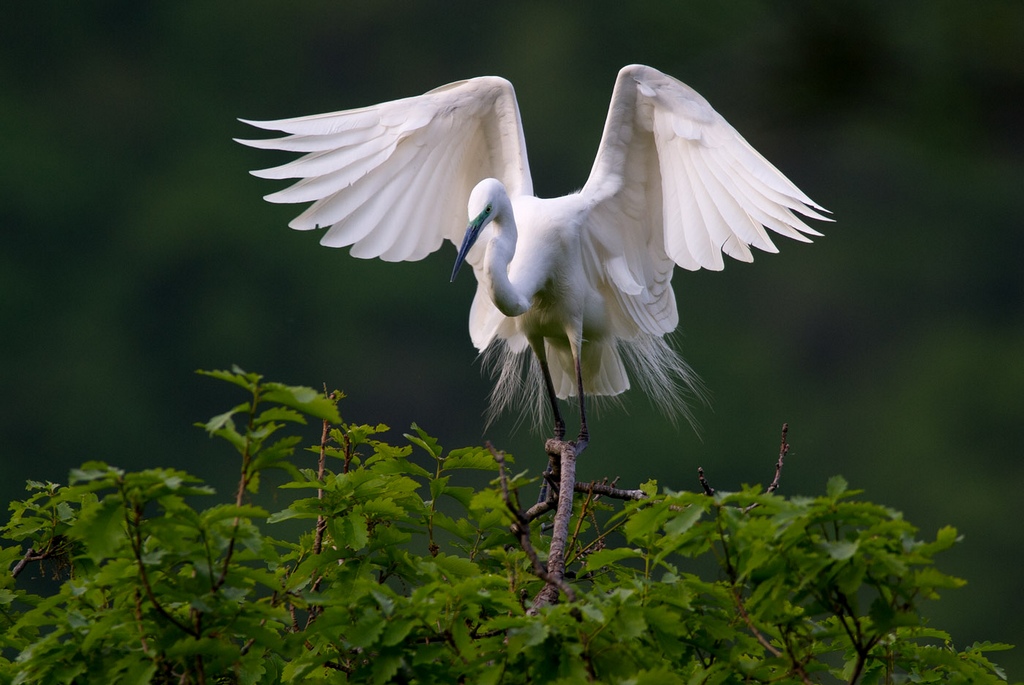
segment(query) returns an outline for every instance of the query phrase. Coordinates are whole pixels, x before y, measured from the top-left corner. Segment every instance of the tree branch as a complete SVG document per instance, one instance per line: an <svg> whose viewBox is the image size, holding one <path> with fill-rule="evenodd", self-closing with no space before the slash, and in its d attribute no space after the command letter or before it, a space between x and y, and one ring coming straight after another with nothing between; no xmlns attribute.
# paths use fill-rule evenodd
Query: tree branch
<svg viewBox="0 0 1024 685"><path fill-rule="evenodd" d="M141 523L142 511L137 505L133 507L134 520L127 520L127 511L126 518L128 525L131 530L130 541L139 573L139 577L147 598L158 613L181 631L197 639L202 635L180 621L167 610L162 605L157 598L148 577L142 555ZM126 497L122 489L122 498Z"/></svg>
<svg viewBox="0 0 1024 685"><path fill-rule="evenodd" d="M535 597L530 611L534 613L542 606L555 603L558 598L558 592L564 585L563 581L565 569L565 549L568 538L575 485L575 472L577 449L576 444L562 440L549 439L544 446L549 455L559 454L560 458L559 467L559 483L558 498L547 564L548 583Z"/></svg>
<svg viewBox="0 0 1024 685"><path fill-rule="evenodd" d="M788 423L784 423L782 427L780 445L778 457L775 467L774 477L771 483L766 490L766 494L770 494L776 491L779 487L785 458L788 454L790 446L787 440L788 432ZM703 467L698 467L698 478L702 488L706 495L710 496L714 495L715 490L709 483L705 477ZM758 503L754 503L744 509L744 513L756 507Z"/></svg>
<svg viewBox="0 0 1024 685"><path fill-rule="evenodd" d="M330 424L325 418L323 422L318 464L318 481L323 481L325 470L325 464L326 448L329 437ZM319 555L322 550L322 544L327 522L322 513L317 518L313 548L313 553ZM324 496L324 492L322 488L318 488L317 493L318 499L322 501ZM325 388L325 393L329 400L332 398L332 394L327 394Z"/></svg>
<svg viewBox="0 0 1024 685"><path fill-rule="evenodd" d="M45 551L41 553L36 551L34 548L30 548L12 570L12 576L15 578L26 568L28 564L32 562L45 560L49 556Z"/></svg>
<svg viewBox="0 0 1024 685"><path fill-rule="evenodd" d="M785 457L788 455L789 445L787 441L788 427L788 423L784 423L782 427L779 453L773 481L767 489L766 493L773 493L778 489Z"/></svg>
<svg viewBox="0 0 1024 685"><path fill-rule="evenodd" d="M711 487L709 483L705 477L704 471L702 467L698 467L698 479L701 486L705 494L709 496L713 496L715 492L715 488Z"/></svg>
<svg viewBox="0 0 1024 685"><path fill-rule="evenodd" d="M591 493L618 499L630 501L642 500L647 498L646 493L639 489L622 489L614 487L612 484L591 482L586 483L582 482L576 482L574 486L574 491L580 493Z"/></svg>
<svg viewBox="0 0 1024 685"><path fill-rule="evenodd" d="M326 451L330 433L330 422L325 418L322 423L322 430L318 462L317 478L319 482L323 482L325 473ZM322 553L323 542L327 525L327 520L321 510L316 522L314 539L312 551L315 556ZM308 628L321 612L322 608L311 606L308 613L306 627ZM314 571L315 576L311 588L312 592L318 592L324 576ZM318 500L322 502L325 492L321 486L317 491ZM324 388L324 394L327 399L334 400L334 394L328 392L325 383ZM346 466L349 461L346 457Z"/></svg>
<svg viewBox="0 0 1024 685"><path fill-rule="evenodd" d="M573 492L585 494L591 493L628 501L646 499L647 495L640 489L620 489L606 483L586 482L575 482ZM523 514L524 518L529 522L556 508L558 498L550 498L539 502L526 510Z"/></svg>
<svg viewBox="0 0 1024 685"><path fill-rule="evenodd" d="M561 577L554 577L549 570L545 569L530 539L530 521L513 500L513 494L509 492L503 453L495 449L491 443L487 441L486 446L499 466L499 480L502 492L503 501L516 520L511 527L511 531L517 538L521 546L531 561L535 575L547 583L546 587L553 585L566 594L570 601L575 601L575 593L564 581Z"/></svg>

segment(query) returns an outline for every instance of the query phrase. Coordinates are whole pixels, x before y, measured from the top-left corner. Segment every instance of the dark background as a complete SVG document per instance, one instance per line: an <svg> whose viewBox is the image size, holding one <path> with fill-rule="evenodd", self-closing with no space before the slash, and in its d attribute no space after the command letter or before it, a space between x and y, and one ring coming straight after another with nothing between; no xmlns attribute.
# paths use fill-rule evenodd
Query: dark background
<svg viewBox="0 0 1024 685"><path fill-rule="evenodd" d="M1024 644L1020 502L1024 432L1024 231L1024 2L1000 2L590 2L586 3L232 2L7 3L0 26L0 450L3 499L18 497L26 478L66 482L68 468L95 457L130 468L159 465L185 468L229 491L237 464L193 425L243 399L193 370L238 365L285 382L344 389L343 416L349 421L389 423L394 441L415 420L449 448L491 440L517 455L519 468L541 468L540 438L508 420L482 431L489 381L481 376L466 326L473 279L448 285L453 247L412 265L355 260L285 226L301 207L268 205L260 197L282 186L246 174L287 158L235 145L230 138L259 135L234 118L270 119L344 109L420 93L457 78L501 74L516 84L537 192L548 197L579 188L590 170L616 71L627 62L649 63L696 87L761 152L839 220L812 246L779 239L780 252L715 273L675 273L682 323L681 350L713 391L712 405L695 407L702 432L665 423L637 391L592 417L592 443L580 464L581 478L620 475L626 485L653 477L670 489L694 489L699 465L720 490L770 481L782 422L789 422L792 451L782 480L784 494L821 494L829 476L841 474L870 498L900 510L928 536L949 523L965 537L940 567L970 582L928 609L936 626L951 630L961 646L983 639ZM994 656L1018 679L1024 672L1024 648Z"/></svg>

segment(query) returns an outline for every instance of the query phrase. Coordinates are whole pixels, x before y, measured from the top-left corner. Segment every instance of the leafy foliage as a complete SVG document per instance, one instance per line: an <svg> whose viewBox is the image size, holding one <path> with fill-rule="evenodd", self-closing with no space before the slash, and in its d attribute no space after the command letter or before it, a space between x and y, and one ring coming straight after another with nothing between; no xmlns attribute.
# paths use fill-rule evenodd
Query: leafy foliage
<svg viewBox="0 0 1024 685"><path fill-rule="evenodd" d="M72 472L68 486L30 481L28 498L12 503L0 553L6 571L0 578L0 683L445 683L606 682L610 683L1001 682L1006 678L986 655L1009 646L987 643L958 648L947 633L923 624L919 605L964 582L937 570L932 559L958 540L951 527L926 542L898 512L861 500L840 477L830 481L823 497L787 499L753 490L711 495L659 491L655 483L643 484L648 498L616 507L592 495L578 500L567 558L577 599L530 612L524 606L543 586L509 528L514 517L495 480L483 488L460 483L475 474L494 480L500 466L487 448L447 450L417 426L400 447L379 439L386 426L346 425L337 413L338 394L273 383L238 369L205 373L241 387L248 399L202 426L237 452L240 462L238 492L225 502L198 478L172 468L129 472L93 461ZM316 468L303 468L294 431L312 418L324 423ZM273 511L250 503L269 469L283 470L287 478L274 499L287 501ZM23 570L36 562L61 579L48 594L33 594L17 583ZM543 556L548 542L535 524L531 544ZM512 490L532 482L521 473L509 479Z"/></svg>

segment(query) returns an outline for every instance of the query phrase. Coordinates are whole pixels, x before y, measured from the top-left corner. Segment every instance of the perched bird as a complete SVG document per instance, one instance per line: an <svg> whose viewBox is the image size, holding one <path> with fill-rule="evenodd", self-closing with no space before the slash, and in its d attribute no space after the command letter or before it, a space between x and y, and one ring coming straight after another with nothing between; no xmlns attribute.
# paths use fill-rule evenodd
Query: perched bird
<svg viewBox="0 0 1024 685"><path fill-rule="evenodd" d="M481 77L449 84L418 96L347 111L272 121L242 121L258 128L284 132L285 138L237 141L258 148L307 153L290 163L251 173L264 179L302 179L264 199L277 203L313 203L288 225L299 230L328 228L320 243L333 247L351 246L352 257L418 261L439 248L445 238L459 246L452 281L465 261L471 265L478 283L468 322L473 343L494 366L496 384L491 399L491 417L515 402L530 406L541 416L545 402L553 412L555 438L564 440L565 428L557 398L578 397L581 430L575 444L580 451L589 440L584 395L615 396L629 388L631 375L667 414L687 413L686 396L700 393L697 377L663 338L679 324L671 280L674 268L719 270L724 267L723 253L742 261L752 261L751 247L778 252L765 229L802 242L819 235L794 213L829 222L819 207L750 146L695 90L649 66L631 65L619 71L598 153L588 180L579 192L548 200L534 196L520 114L512 85L502 77Z"/></svg>

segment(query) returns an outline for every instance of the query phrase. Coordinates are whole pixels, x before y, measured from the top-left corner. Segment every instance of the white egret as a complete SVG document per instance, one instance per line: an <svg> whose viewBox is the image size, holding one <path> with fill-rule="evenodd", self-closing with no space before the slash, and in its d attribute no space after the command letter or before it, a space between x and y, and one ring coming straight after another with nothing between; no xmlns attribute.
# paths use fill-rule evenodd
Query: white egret
<svg viewBox="0 0 1024 685"><path fill-rule="evenodd" d="M588 441L584 394L614 396L630 387L626 364L649 396L669 414L686 411L685 394L699 392L696 377L663 338L677 327L678 315L671 280L675 264L687 269L723 269L723 253L742 261L752 261L751 246L777 253L765 229L804 242L819 234L793 212L824 221L821 209L748 144L697 92L675 79L647 66L631 65L619 71L594 167L581 191L550 200L534 197L520 115L512 84L500 77L480 77L443 86L423 95L347 111L272 121L243 121L259 128L287 133L282 138L237 141L253 147L307 153L290 163L251 173L265 179L303 179L264 199L278 203L314 202L288 225L299 230L328 228L320 243L333 247L351 246L352 257L415 261L438 249L445 238L460 246L451 279L465 260L472 266L478 283L468 322L472 341L494 364L497 382L491 398L491 415L532 395L534 410L551 404L557 440L565 437L557 398L578 397L580 422L577 450ZM533 391L522 382L522 361L527 367Z"/></svg>

